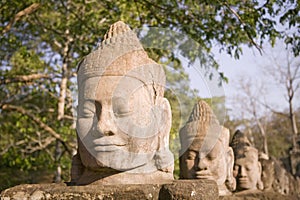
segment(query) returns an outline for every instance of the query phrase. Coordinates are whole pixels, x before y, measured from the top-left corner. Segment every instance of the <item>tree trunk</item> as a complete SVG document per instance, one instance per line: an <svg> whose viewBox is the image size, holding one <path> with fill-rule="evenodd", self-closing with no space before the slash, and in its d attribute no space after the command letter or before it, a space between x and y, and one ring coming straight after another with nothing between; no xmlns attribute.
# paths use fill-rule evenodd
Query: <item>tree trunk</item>
<svg viewBox="0 0 300 200"><path fill-rule="evenodd" d="M265 154L269 155L268 150L267 138L265 135L263 138L263 142L264 152Z"/></svg>
<svg viewBox="0 0 300 200"><path fill-rule="evenodd" d="M290 111L289 117L293 133L292 141L293 145L293 148L296 148L297 144L296 143L296 138L298 134L298 130L296 122L296 117L294 112L293 107L292 101L289 101L289 113Z"/></svg>
<svg viewBox="0 0 300 200"><path fill-rule="evenodd" d="M60 143L57 139L55 149L55 161L57 164L55 176L55 183L60 183L62 179L61 176L61 170L60 159L62 155L62 150L60 146Z"/></svg>
<svg viewBox="0 0 300 200"><path fill-rule="evenodd" d="M67 27L64 34L66 38L66 39L65 43L61 46L65 47L63 48L62 57L63 55L62 69L62 77L60 85L60 91L58 103L58 112L57 119L59 123L63 124L63 120L65 113L65 108L67 92L67 85L69 77L68 65L70 60L70 43L72 42L72 38L70 36L70 31ZM61 172L60 159L58 159L57 162L57 167L55 175L55 180L59 182L61 181ZM67 1L66 10L66 16L67 22L69 19L70 0ZM59 144L56 148L56 150L59 150Z"/></svg>
<svg viewBox="0 0 300 200"><path fill-rule="evenodd" d="M267 136L264 128L259 120L259 119L256 118L257 124L261 133L261 134L263 138L263 145L264 153L267 155L269 155L268 151Z"/></svg>
<svg viewBox="0 0 300 200"><path fill-rule="evenodd" d="M58 104L58 114L57 118L59 122L64 116L65 102L65 100L67 91L68 73L68 65L69 57L68 59L69 50L69 46L70 40L67 40L64 46L63 53L62 73L62 79L60 85L60 92ZM69 34L69 30L67 29L65 32L66 36L67 35Z"/></svg>
<svg viewBox="0 0 300 200"><path fill-rule="evenodd" d="M64 55L62 67L62 79L60 85L60 91L58 103L58 112L57 119L60 124L63 124L63 120L65 107L65 101L67 89L68 75L68 66L67 59L69 48L68 40L65 45L64 51ZM56 160L57 166L55 176L55 182L60 182L61 180L61 171L60 160ZM57 145L56 148L55 153L55 157L57 157L57 153L59 145ZM67 33L68 29L66 32Z"/></svg>
<svg viewBox="0 0 300 200"><path fill-rule="evenodd" d="M60 121L64 116L65 101L67 86L68 77L67 76L67 63L63 63L62 70L62 79L60 85L60 94L58 102L58 113L57 120Z"/></svg>
<svg viewBox="0 0 300 200"><path fill-rule="evenodd" d="M287 74L288 79L286 83L286 86L288 94L289 112L289 118L291 125L293 133L292 144L293 142L293 148L296 148L296 138L298 134L297 124L296 123L296 119L293 106L293 100L295 92L293 85L294 78L293 80L290 70L290 65L288 65L288 76Z"/></svg>

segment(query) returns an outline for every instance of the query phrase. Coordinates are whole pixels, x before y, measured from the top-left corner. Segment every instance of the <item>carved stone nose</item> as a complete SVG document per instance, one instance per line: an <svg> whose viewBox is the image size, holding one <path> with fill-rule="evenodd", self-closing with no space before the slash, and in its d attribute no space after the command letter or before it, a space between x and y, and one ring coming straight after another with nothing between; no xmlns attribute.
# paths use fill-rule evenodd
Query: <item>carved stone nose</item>
<svg viewBox="0 0 300 200"><path fill-rule="evenodd" d="M206 159L200 159L198 163L198 169L201 170L207 170L208 168L208 166L205 160Z"/></svg>
<svg viewBox="0 0 300 200"><path fill-rule="evenodd" d="M101 117L97 122L97 129L102 135L107 136L111 136L117 134L117 129L116 125L114 121L114 115L112 111L107 109L102 109L102 112Z"/></svg>
<svg viewBox="0 0 300 200"><path fill-rule="evenodd" d="M246 177L247 176L246 171L247 170L243 167L241 167L240 170L240 176L242 177Z"/></svg>

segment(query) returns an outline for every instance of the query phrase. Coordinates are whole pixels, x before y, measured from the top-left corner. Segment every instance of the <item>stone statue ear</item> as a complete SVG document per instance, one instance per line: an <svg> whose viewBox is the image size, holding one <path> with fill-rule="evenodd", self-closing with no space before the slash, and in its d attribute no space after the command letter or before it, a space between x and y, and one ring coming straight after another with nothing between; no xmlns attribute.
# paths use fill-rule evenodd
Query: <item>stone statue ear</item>
<svg viewBox="0 0 300 200"><path fill-rule="evenodd" d="M172 119L171 108L169 102L166 98L160 97L159 96L156 102L156 106L158 106L161 112L160 112L162 116L158 119L162 120L159 122L160 128L160 130L158 134L158 138L159 142L157 150L155 156L155 162L157 169L168 172L173 172L174 168L174 158L172 153L169 149L169 136L171 128Z"/></svg>
<svg viewBox="0 0 300 200"><path fill-rule="evenodd" d="M163 125L161 131L169 136L170 130L171 130L172 118L171 107L169 102L166 98L162 97L158 97L157 104L160 108L162 112L161 120L160 124Z"/></svg>
<svg viewBox="0 0 300 200"><path fill-rule="evenodd" d="M257 182L257 187L259 190L263 190L264 186L263 187L263 183L261 179L262 167L260 162L258 161L259 176Z"/></svg>
<svg viewBox="0 0 300 200"><path fill-rule="evenodd" d="M236 180L233 175L234 158L234 154L232 148L230 147L228 147L227 150L226 160L227 164L227 171L225 184L228 190L230 191L234 191L236 188Z"/></svg>

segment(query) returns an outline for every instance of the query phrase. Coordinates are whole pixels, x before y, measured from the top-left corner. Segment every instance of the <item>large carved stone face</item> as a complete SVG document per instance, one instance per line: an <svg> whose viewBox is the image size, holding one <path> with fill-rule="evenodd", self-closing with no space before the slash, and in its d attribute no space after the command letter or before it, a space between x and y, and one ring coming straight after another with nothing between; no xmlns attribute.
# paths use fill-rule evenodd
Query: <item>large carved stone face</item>
<svg viewBox="0 0 300 200"><path fill-rule="evenodd" d="M228 165L226 159L227 154L221 141L218 140L215 145L212 149L208 154L202 152L196 151L189 149L182 155L181 169L183 178L194 179L206 179L215 180L219 186L220 185L224 184L227 174L227 167Z"/></svg>
<svg viewBox="0 0 300 200"><path fill-rule="evenodd" d="M237 184L237 189L240 190L248 190L257 189L257 185L261 175L261 168L260 164L257 159L254 159L250 157L244 157L236 160L234 165L234 169L233 173L236 178Z"/></svg>
<svg viewBox="0 0 300 200"><path fill-rule="evenodd" d="M154 155L159 146L158 135L164 127L160 122L163 115L154 105L153 88L145 85L139 80L135 78L123 76L102 76L104 77L88 78L83 84L79 97L77 131L80 136L83 143L88 150L98 162L99 168L104 166L119 170L128 170L137 168L153 162ZM89 167L89 163L92 163L91 159L82 156L82 161L85 166ZM96 86L94 96L84 91L92 91L89 88ZM155 170L150 167L148 170Z"/></svg>

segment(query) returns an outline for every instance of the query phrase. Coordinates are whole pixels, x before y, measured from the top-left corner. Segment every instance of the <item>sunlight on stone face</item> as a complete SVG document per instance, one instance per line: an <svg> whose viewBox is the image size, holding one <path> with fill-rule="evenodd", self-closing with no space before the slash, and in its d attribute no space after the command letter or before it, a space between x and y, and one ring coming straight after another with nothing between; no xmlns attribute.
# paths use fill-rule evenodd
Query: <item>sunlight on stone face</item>
<svg viewBox="0 0 300 200"><path fill-rule="evenodd" d="M144 85L141 81L131 77L119 77L105 76L100 78L95 91L95 97L86 95L79 104L78 111L79 114L77 130L89 146L87 147L89 150L103 166L107 166L119 170L127 170L144 165L152 159L158 146L158 126L157 122L159 121L153 113L154 106L153 95L149 87ZM89 85L89 83L96 80L91 79L86 80L85 85Z"/></svg>
<svg viewBox="0 0 300 200"><path fill-rule="evenodd" d="M241 158L236 160L234 166L234 176L236 177L237 181L237 188L240 190L250 190L257 189L257 184L259 180L261 173L259 166L258 160L252 159L248 157L244 157L246 158Z"/></svg>
<svg viewBox="0 0 300 200"><path fill-rule="evenodd" d="M206 155L204 155L204 153L198 151L198 152L189 149L184 153L182 167L185 168L186 174L184 174L185 177L191 179L207 179L214 180L216 181L218 185L220 185L224 183L226 178L226 170L227 166L226 161L226 156L224 148L221 142L221 141L218 140L217 142L210 152Z"/></svg>

